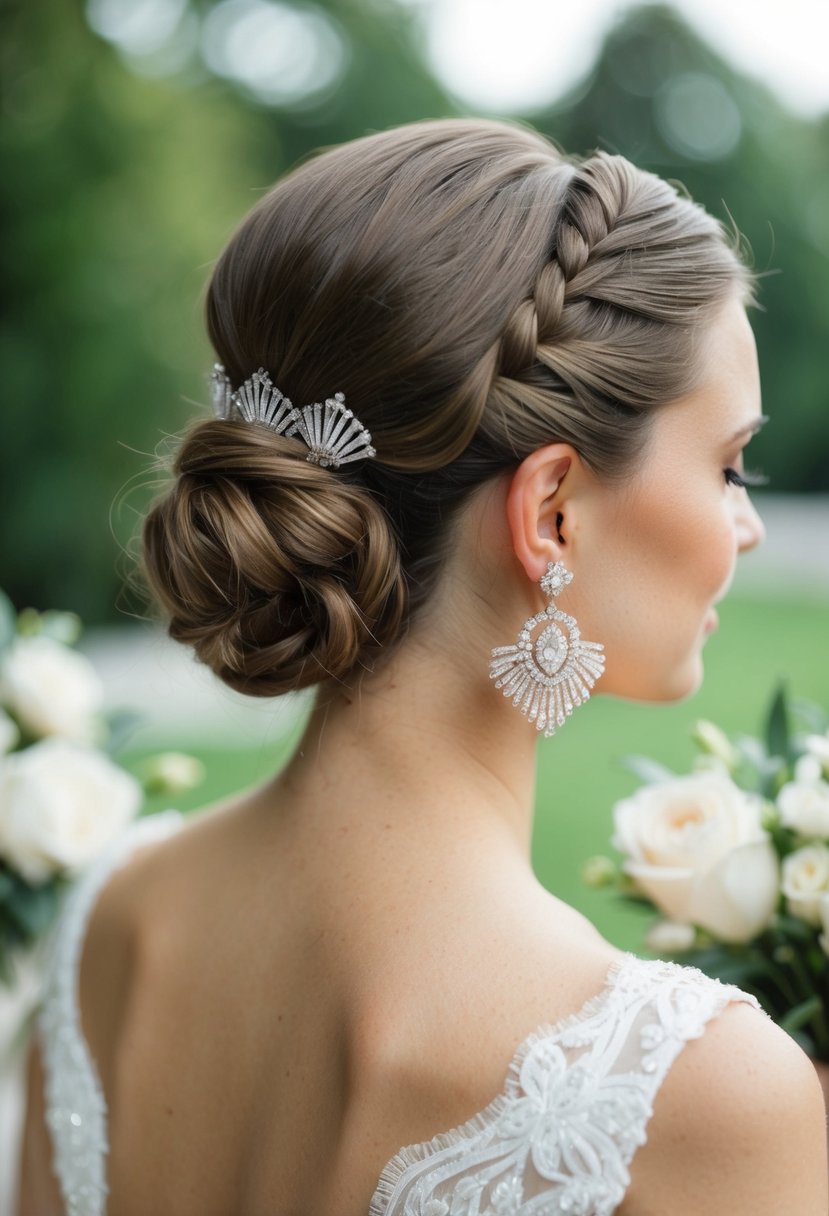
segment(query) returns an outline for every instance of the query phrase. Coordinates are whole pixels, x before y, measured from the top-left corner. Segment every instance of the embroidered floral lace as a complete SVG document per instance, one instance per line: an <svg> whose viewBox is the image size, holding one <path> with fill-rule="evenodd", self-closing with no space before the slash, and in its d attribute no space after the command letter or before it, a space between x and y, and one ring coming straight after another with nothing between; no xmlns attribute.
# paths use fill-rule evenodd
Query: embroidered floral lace
<svg viewBox="0 0 829 1216"><path fill-rule="evenodd" d="M467 1123L424 1142L401 1149L382 1170L367 1216L610 1216L622 1199L630 1180L628 1167L637 1148L644 1143L656 1092L685 1042L701 1035L707 1022L735 999L762 1009L754 995L708 977L696 968L622 953L610 966L603 989L575 1014L537 1029L517 1048L502 1093ZM95 899L110 873L127 859L131 849L174 832L184 820L180 812L172 810L136 821L71 890L53 935L39 1027L45 1073L47 1120L53 1142L55 1170L61 1184L68 1216L103 1216L106 1204L107 1111L97 1071L81 1034L77 997L78 971L83 933Z"/></svg>

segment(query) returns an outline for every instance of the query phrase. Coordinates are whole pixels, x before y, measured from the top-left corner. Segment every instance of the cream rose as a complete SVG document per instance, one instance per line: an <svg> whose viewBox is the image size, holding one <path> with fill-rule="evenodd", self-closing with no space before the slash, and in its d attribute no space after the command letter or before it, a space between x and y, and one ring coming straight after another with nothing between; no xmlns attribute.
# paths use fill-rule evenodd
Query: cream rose
<svg viewBox="0 0 829 1216"><path fill-rule="evenodd" d="M829 848L822 844L814 844L797 850L785 857L782 866L782 890L787 900L789 912L816 926L821 924L820 899L823 894L829 894Z"/></svg>
<svg viewBox="0 0 829 1216"><path fill-rule="evenodd" d="M629 858L621 866L638 888L674 923L698 925L723 941L746 942L759 934L768 925L779 897L779 862L768 834L761 825L763 800L740 789L724 772L698 773L644 786L632 796L615 804L613 811L615 831L611 844Z"/></svg>
<svg viewBox="0 0 829 1216"><path fill-rule="evenodd" d="M829 838L829 783L821 779L819 762L812 756L803 756L797 762L793 780L783 785L778 793L776 802L782 824L805 838Z"/></svg>
<svg viewBox="0 0 829 1216"><path fill-rule="evenodd" d="M99 752L59 738L44 740L0 760L0 854L33 885L44 881L59 871L72 874L89 864L138 812L144 795L139 782Z"/></svg>
<svg viewBox="0 0 829 1216"><path fill-rule="evenodd" d="M17 637L0 662L0 700L16 714L27 729L39 736L57 735L83 743L95 743L100 723L95 719L103 705L103 687L95 668L84 655L65 646L44 634Z"/></svg>

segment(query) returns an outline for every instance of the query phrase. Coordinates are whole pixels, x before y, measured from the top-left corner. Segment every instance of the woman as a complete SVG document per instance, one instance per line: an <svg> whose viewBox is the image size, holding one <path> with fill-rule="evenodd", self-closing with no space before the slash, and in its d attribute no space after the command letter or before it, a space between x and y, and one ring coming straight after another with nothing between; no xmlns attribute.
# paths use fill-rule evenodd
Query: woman
<svg viewBox="0 0 829 1216"><path fill-rule="evenodd" d="M696 1216L706 1206L738 1216L826 1213L827 1167L822 1093L810 1060L749 995L689 968L623 953L534 878L530 857L537 738L559 730L591 693L673 703L698 689L704 643L740 552L760 543L764 529L745 492L741 451L762 421L755 346L745 313L753 282L717 221L665 183L615 155L573 159L521 124L453 119L415 123L327 150L294 169L246 217L216 264L207 295L215 417L190 426L175 459L175 478L144 520L144 569L173 635L232 688L260 697L315 686L318 695L297 752L274 779L183 824L177 812L141 822L86 879L62 919L38 1041L33 1045L20 1213L97 1213L142 1214L371 1216L545 1213Z"/></svg>

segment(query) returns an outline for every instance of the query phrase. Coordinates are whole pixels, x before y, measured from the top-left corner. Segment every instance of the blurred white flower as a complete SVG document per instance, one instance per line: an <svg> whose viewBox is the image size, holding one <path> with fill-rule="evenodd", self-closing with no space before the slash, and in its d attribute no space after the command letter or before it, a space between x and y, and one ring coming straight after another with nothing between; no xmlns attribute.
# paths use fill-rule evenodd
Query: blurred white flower
<svg viewBox="0 0 829 1216"><path fill-rule="evenodd" d="M800 783L813 783L822 779L822 766L817 757L807 752L800 756L795 762L793 772L793 781Z"/></svg>
<svg viewBox="0 0 829 1216"><path fill-rule="evenodd" d="M71 875L89 864L139 811L144 796L140 783L100 752L57 738L48 738L0 760L0 854L32 884L40 883L61 871Z"/></svg>
<svg viewBox="0 0 829 1216"><path fill-rule="evenodd" d="M617 865L612 859L602 855L594 855L584 861L581 868L581 877L586 884L595 887L600 887L612 883L617 873Z"/></svg>
<svg viewBox="0 0 829 1216"><path fill-rule="evenodd" d="M38 736L56 735L82 743L94 743L101 725L96 718L103 705L103 686L94 666L84 655L65 646L44 634L31 636L18 636L0 660L0 702L11 708L26 728Z"/></svg>
<svg viewBox="0 0 829 1216"><path fill-rule="evenodd" d="M0 707L0 756L11 750L19 740L20 733L16 724L10 716Z"/></svg>
<svg viewBox="0 0 829 1216"><path fill-rule="evenodd" d="M654 924L645 935L645 944L648 949L657 954L664 954L681 953L692 948L696 938L696 931L693 925L667 920L661 920Z"/></svg>
<svg viewBox="0 0 829 1216"><path fill-rule="evenodd" d="M781 888L787 900L789 912L817 926L821 923L820 898L824 893L829 894L829 848L822 844L814 844L796 850L783 859Z"/></svg>
<svg viewBox="0 0 829 1216"><path fill-rule="evenodd" d="M767 926L775 910L779 895L779 864L772 842L762 826L763 799L740 789L724 772L700 772L641 787L634 795L615 804L613 846L628 857L621 868L634 879L635 885L674 923L699 925L724 942L746 942L759 934Z"/></svg>
<svg viewBox="0 0 829 1216"><path fill-rule="evenodd" d="M776 800L782 824L806 838L829 838L829 784L821 779L819 763L811 756L802 756L795 765L795 779L782 786ZM804 764L805 759L817 766L818 772Z"/></svg>
<svg viewBox="0 0 829 1216"><path fill-rule="evenodd" d="M205 772L204 765L198 758L185 753L175 752L165 752L153 756L145 761L141 769L141 776L149 793L160 794L177 793L195 787L204 780Z"/></svg>
<svg viewBox="0 0 829 1216"><path fill-rule="evenodd" d="M829 732L823 735L811 735L806 737L805 742L805 746L808 753L817 759L821 766L825 776L829 777Z"/></svg>
<svg viewBox="0 0 829 1216"><path fill-rule="evenodd" d="M704 752L720 761L728 771L734 772L739 762L739 755L723 731L715 723L705 719L699 719L692 730L692 739L702 748Z"/></svg>

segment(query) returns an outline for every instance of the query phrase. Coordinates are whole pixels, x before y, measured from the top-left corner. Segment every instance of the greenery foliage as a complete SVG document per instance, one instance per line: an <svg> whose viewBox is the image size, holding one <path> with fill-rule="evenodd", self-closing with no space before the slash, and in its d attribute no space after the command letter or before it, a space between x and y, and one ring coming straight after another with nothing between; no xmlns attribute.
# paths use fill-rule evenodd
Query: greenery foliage
<svg viewBox="0 0 829 1216"><path fill-rule="evenodd" d="M68 0L4 5L0 207L4 228L5 303L0 328L5 430L0 452L0 507L5 521L0 552L4 583L16 605L61 602L95 625L142 610L124 595L120 554L151 491L145 472L154 448L207 402L203 376L211 360L199 316L201 294L211 261L237 221L265 188L309 150L405 121L458 112L458 103L438 84L426 63L414 9L388 0L326 0L319 4L344 48L344 67L330 91L267 105L249 89L215 73L200 51L199 31L219 6L211 2L182 4L177 37L190 30L190 51L128 57L91 27L91 15L119 7ZM668 9L649 6L628 13L608 35L597 61L579 88L542 112L524 116L573 152L605 147L686 184L721 219L730 214L751 245L758 268L775 272L762 281L763 312L755 313L767 410L775 421L751 446L778 490L829 490L829 438L824 420L823 343L829 317L829 118L812 123L790 114L764 87L733 72ZM699 130L677 131L670 91L689 88ZM716 134L736 114L736 135L725 151Z"/></svg>

